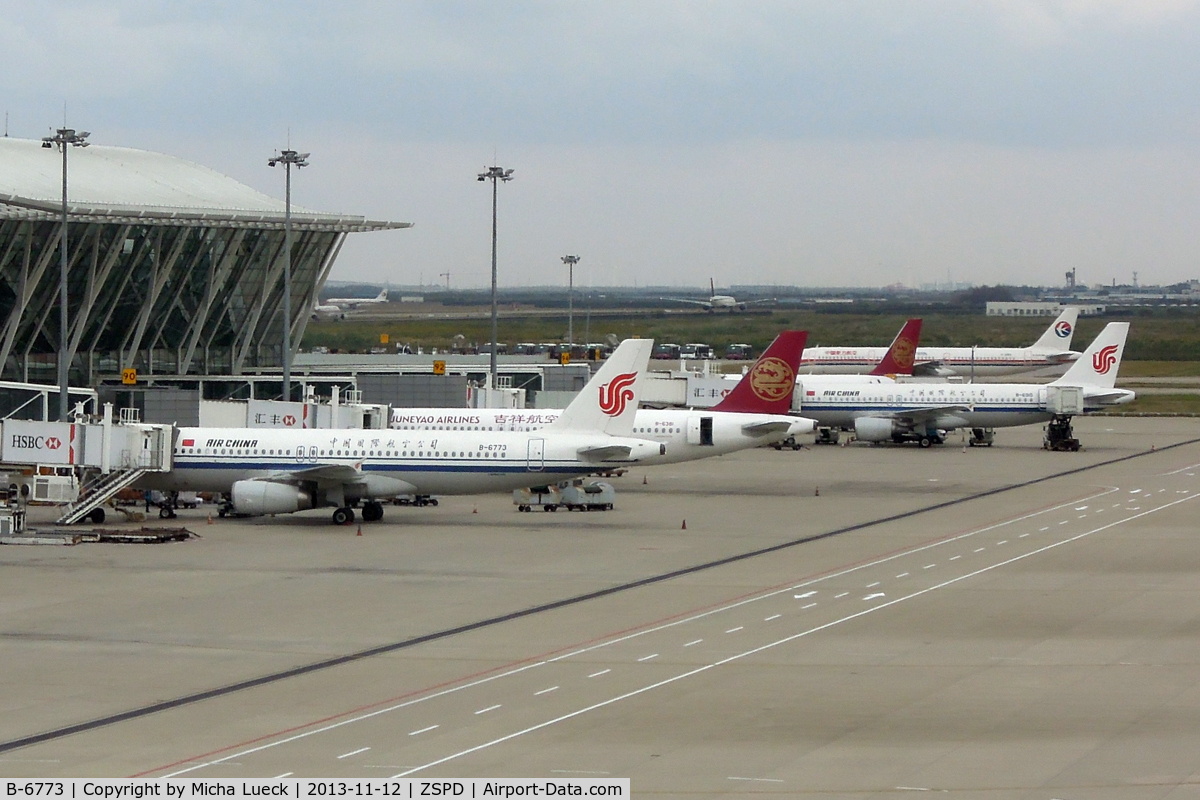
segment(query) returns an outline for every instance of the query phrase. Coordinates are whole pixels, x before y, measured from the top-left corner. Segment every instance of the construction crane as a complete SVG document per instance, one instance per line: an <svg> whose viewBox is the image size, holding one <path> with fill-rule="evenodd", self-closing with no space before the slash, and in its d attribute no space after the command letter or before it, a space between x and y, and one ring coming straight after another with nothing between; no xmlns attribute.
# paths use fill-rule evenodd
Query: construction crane
<svg viewBox="0 0 1200 800"><path fill-rule="evenodd" d="M439 276L445 278L446 284L446 290L449 291L450 287L450 282L451 272L446 272L444 273L440 273Z"/></svg>

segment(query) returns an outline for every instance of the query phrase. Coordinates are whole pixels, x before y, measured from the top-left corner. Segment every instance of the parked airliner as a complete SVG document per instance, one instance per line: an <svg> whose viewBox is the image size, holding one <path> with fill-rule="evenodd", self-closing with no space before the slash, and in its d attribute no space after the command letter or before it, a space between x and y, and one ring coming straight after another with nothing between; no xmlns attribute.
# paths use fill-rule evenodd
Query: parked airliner
<svg viewBox="0 0 1200 800"><path fill-rule="evenodd" d="M1132 401L1136 394L1114 387L1128 332L1129 323L1110 322L1075 363L1060 378L1047 385L1006 384L899 383L884 377L865 377L853 382L842 376L801 376L796 389L800 412L817 420L819 426L853 430L858 439L871 442L917 440L923 447L941 441L943 432L959 428L983 429L1040 423L1053 420L1067 424L1072 415Z"/></svg>
<svg viewBox="0 0 1200 800"><path fill-rule="evenodd" d="M715 456L772 443L814 430L814 420L789 415L796 371L807 335L806 331L783 331L723 400L709 410L663 409L639 409L633 424L633 435L666 445L666 453L645 457L638 463L646 465L684 462ZM396 408L392 410L391 426L396 429L418 431L454 430L482 426L499 430L534 431L552 423L561 412L556 410L468 409L464 410Z"/></svg>
<svg viewBox="0 0 1200 800"><path fill-rule="evenodd" d="M352 310L365 306L371 306L388 303L388 289L384 287L375 298L331 298L322 303L317 303L313 309L313 319L326 319L330 318L345 319L345 311Z"/></svg>
<svg viewBox="0 0 1200 800"><path fill-rule="evenodd" d="M625 340L557 420L537 432L495 431L485 424L472 430L421 431L341 429L183 428L178 431L172 472L146 476L139 486L167 491L192 490L230 492L231 501L226 510L248 515L289 513L316 507L334 506L333 522L346 525L354 520L354 506L361 502L364 521L381 520L384 511L380 501L400 495L463 494L504 491L587 475L603 468L632 463L663 454L667 445L632 436L639 392L653 342L652 340Z"/></svg>
<svg viewBox="0 0 1200 800"><path fill-rule="evenodd" d="M1033 345L1023 348L981 347L920 347L916 349L912 374L941 376L986 377L1018 374L1056 367L1065 368L1081 356L1070 348L1078 313L1078 307L1066 307ZM800 366L803 374L866 374L882 360L885 347L814 347L806 350Z"/></svg>

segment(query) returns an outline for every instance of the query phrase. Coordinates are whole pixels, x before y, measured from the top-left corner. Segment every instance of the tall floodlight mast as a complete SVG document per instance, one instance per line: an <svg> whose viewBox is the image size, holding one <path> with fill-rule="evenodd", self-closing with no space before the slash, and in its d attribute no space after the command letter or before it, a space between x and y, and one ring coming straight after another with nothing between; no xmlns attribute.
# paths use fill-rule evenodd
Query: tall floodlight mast
<svg viewBox="0 0 1200 800"><path fill-rule="evenodd" d="M569 289L568 293L569 309L568 344L574 345L573 332L573 267L579 262L580 258L575 255L568 255L562 257L561 261L569 267Z"/></svg>
<svg viewBox="0 0 1200 800"><path fill-rule="evenodd" d="M59 384L59 421L66 421L69 413L69 365L68 306L68 273L69 269L67 228L68 224L67 163L68 146L87 147L86 139L91 133L63 127L57 130L54 136L42 138L42 147L48 149L57 146L62 153L62 191L60 245L61 256L60 269L60 342L58 360Z"/></svg>
<svg viewBox="0 0 1200 800"><path fill-rule="evenodd" d="M291 254L292 250L291 239L291 169L293 165L298 169L308 165L309 153L299 153L294 150L286 149L268 160L269 166L274 167L278 164L285 165L285 225L283 306L283 378L283 400L288 401L292 400L291 387L291 363L292 359L291 346Z"/></svg>
<svg viewBox="0 0 1200 800"><path fill-rule="evenodd" d="M493 186L492 209L491 291L491 343L489 381L489 388L495 388L497 381L497 342L498 338L497 277L497 187L499 182L507 182L512 180L513 169L507 169L497 166L492 166L477 176L478 181L483 182L491 179Z"/></svg>

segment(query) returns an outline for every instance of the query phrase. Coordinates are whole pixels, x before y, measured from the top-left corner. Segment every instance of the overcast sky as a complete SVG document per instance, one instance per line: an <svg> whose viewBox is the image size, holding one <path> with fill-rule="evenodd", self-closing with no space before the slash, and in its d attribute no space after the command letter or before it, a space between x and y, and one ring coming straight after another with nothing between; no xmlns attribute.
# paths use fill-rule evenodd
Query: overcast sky
<svg viewBox="0 0 1200 800"><path fill-rule="evenodd" d="M289 140L313 162L294 181L294 202L312 208L416 223L410 230L351 235L331 278L417 283L483 286L489 282L491 191L474 176L492 163L515 169L515 181L500 187L500 283L566 283L561 255L578 254L577 283L687 285L757 283L860 285L954 281L1058 284L1072 267L1081 281L1163 283L1200 277L1200 2L1184 0L709 2L305 2L88 2L0 0L0 45L4 66L0 103L12 136L40 137L64 118L100 143L151 149L191 159L278 197L284 177L265 160Z"/></svg>

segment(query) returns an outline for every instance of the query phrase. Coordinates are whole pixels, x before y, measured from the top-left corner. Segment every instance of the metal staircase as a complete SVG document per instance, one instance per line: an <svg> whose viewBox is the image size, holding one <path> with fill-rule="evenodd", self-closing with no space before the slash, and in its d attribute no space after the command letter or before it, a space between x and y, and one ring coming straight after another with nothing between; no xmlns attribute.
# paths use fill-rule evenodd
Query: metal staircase
<svg viewBox="0 0 1200 800"><path fill-rule="evenodd" d="M79 521L113 497L120 491L133 483L148 471L145 467L131 467L102 474L81 489L79 499L64 508L64 512L54 523L60 525L70 525Z"/></svg>

